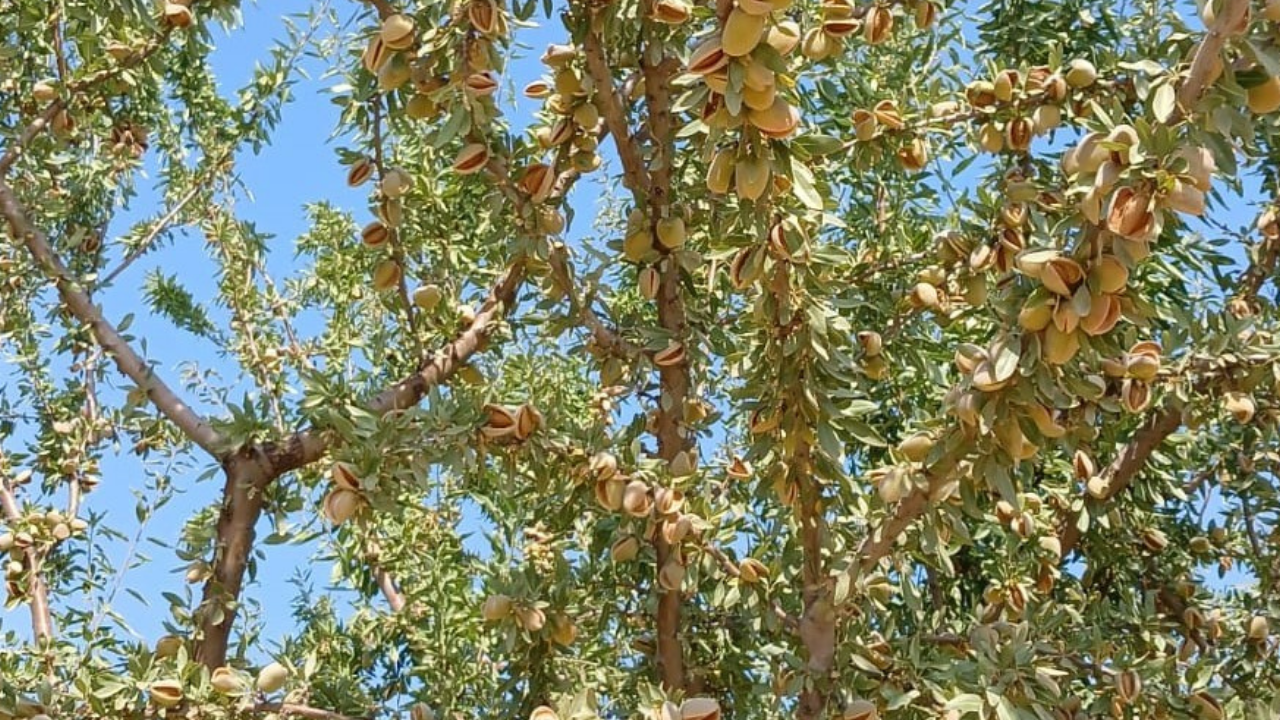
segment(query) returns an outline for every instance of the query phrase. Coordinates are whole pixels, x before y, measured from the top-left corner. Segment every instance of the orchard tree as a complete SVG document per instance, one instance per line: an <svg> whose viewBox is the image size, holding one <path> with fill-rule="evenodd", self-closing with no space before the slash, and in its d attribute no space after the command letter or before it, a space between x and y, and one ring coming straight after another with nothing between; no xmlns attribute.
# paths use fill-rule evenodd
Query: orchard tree
<svg viewBox="0 0 1280 720"><path fill-rule="evenodd" d="M1280 662L1270 624L1280 618L1280 331L1275 288L1280 247L1280 1L1033 0L947 5L931 0L337 0L317 1L229 98L210 69L216 40L240 28L239 0L0 0L0 337L7 383L0 390L0 537L7 604L0 658L0 718L768 718L1076 720L1100 717L1269 720L1280 715ZM332 85L334 141L292 176L331 174L368 193L355 212L316 196L298 238L272 239L241 216L248 193L236 163L288 128L291 88L318 62ZM208 499L148 570L136 546L147 523L179 491ZM258 573L260 563L288 543L305 546L332 581L323 590ZM122 586L151 605L168 633L140 641L109 603ZM200 242L217 275L207 287L176 271ZM148 359L158 348L216 357L211 368ZM164 336L130 333L135 313L172 327ZM264 609L293 603L293 627L264 624ZM145 478L136 516L121 516L136 476Z"/></svg>

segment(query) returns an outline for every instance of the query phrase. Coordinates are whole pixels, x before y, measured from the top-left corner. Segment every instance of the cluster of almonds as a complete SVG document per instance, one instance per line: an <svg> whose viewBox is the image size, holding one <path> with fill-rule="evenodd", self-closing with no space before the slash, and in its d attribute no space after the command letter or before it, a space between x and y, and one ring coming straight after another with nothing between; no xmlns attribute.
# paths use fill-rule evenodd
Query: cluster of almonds
<svg viewBox="0 0 1280 720"><path fill-rule="evenodd" d="M1120 358L1104 358L1100 364L1106 376L1119 381L1118 396L1122 407L1132 413L1139 413L1149 405L1151 391L1150 384L1160 372L1162 349L1159 344L1153 341L1143 341L1135 344Z"/></svg>
<svg viewBox="0 0 1280 720"><path fill-rule="evenodd" d="M687 239L686 221L689 215L688 209L669 208L667 216L651 222L649 216L636 207L629 214L622 249L624 257L631 262L645 265L638 274L638 287L642 295L648 299L656 298L660 282L660 274L653 264L665 254L675 251L683 247Z"/></svg>
<svg viewBox="0 0 1280 720"><path fill-rule="evenodd" d="M334 487L326 495L323 502L324 512L327 519L336 526L344 523L359 513L365 506L367 501L364 495L361 481L349 464L336 461L331 468L330 475Z"/></svg>
<svg viewBox="0 0 1280 720"><path fill-rule="evenodd" d="M524 442L542 426L544 419L540 411L532 405L527 403L515 408L491 403L484 406L486 420L480 431L485 440L493 442Z"/></svg>
<svg viewBox="0 0 1280 720"><path fill-rule="evenodd" d="M403 207L401 198L413 188L413 178L404 168L394 167L386 170L377 184L376 193L378 200L377 218L364 226L361 231L361 241L365 247L376 249L389 248L393 235L403 223ZM398 288L403 277L403 268L394 259L386 258L376 266L373 273L372 286L378 293L385 293ZM362 157L348 168L347 182L350 187L359 187L369 181L378 170L372 158Z"/></svg>
<svg viewBox="0 0 1280 720"><path fill-rule="evenodd" d="M770 47L770 53L785 58L795 50L801 40L799 25L778 14L790 6L792 0L738 0L718 33L705 38L693 48L688 61L687 72L700 78L709 91L700 113L705 124L719 130L750 128L752 132L744 132L736 146L717 149L708 167L706 185L712 193L725 194L732 190L741 199L754 202L764 196L773 179L771 160L759 140L787 138L797 129L800 119L799 111L780 94L780 87L794 87L794 79L766 63L766 52L756 52L758 47Z"/></svg>
<svg viewBox="0 0 1280 720"><path fill-rule="evenodd" d="M1059 72L1046 65L1032 67L1025 75L1017 69L1003 69L992 79L971 82L966 89L966 100L973 109L979 112L982 121L977 130L977 145L986 151L996 153L1006 150L1021 153L1027 152L1034 136L1047 134L1062 123L1062 105L1067 98L1069 89L1082 89L1093 85L1097 78L1096 69L1087 60L1075 59Z"/></svg>
<svg viewBox="0 0 1280 720"><path fill-rule="evenodd" d="M822 24L804 33L801 45L803 55L816 63L842 53L846 39L860 35L868 45L878 45L891 39L895 25L894 4L876 2L866 6L856 6L849 0L828 0L822 4ZM916 26L922 30L930 28L937 19L938 6L929 0L913 0L909 4Z"/></svg>
<svg viewBox="0 0 1280 720"><path fill-rule="evenodd" d="M706 528L706 522L698 515L684 512L685 494L679 489L651 486L643 480L626 475L619 470L617 459L610 453L603 451L589 459L586 475L593 483L594 495L599 505L610 512L622 512L631 517L648 521L651 525L641 535L647 537L659 533L673 549L668 561L659 571L659 584L665 590L678 592L684 579L685 569L679 546L686 540L696 540ZM639 539L633 535L624 535L616 540L611 548L611 558L617 562L630 562L637 557L640 547ZM678 475L686 475L692 472L692 467L676 467L672 461L672 472Z"/></svg>
<svg viewBox="0 0 1280 720"><path fill-rule="evenodd" d="M546 625L547 619L544 611L535 603L530 602L518 601L505 594L494 594L487 597L481 608L482 617L486 622L493 623L500 622L509 618L513 618L518 626L525 631L531 633L541 632ZM576 628L571 632L576 636Z"/></svg>
<svg viewBox="0 0 1280 720"><path fill-rule="evenodd" d="M573 168L582 173L592 172L600 167L602 161L597 151L600 134L600 113L594 101L594 86L590 75L584 71L582 54L573 45L551 44L540 58L551 71L551 78L541 78L524 87L526 97L542 100L549 123L535 128L534 137L543 150L557 150L563 147L572 149L570 161ZM632 98L640 97L633 88Z"/></svg>
<svg viewBox="0 0 1280 720"><path fill-rule="evenodd" d="M863 108L856 109L851 116L856 141L865 143L873 141L888 133L901 133L907 128L906 123L894 100L885 99L880 101L870 110ZM897 151L896 156L900 166L904 169L913 172L918 172L927 165L929 158L929 147L925 137L918 135L911 135Z"/></svg>
<svg viewBox="0 0 1280 720"><path fill-rule="evenodd" d="M362 56L363 68L376 78L378 88L384 92L395 92L408 84L410 91L404 102L405 115L416 120L432 120L442 113L438 100L451 92L475 111L478 107L490 117L494 109L492 97L499 85L493 73L496 56L493 43L507 37L508 27L505 11L493 0L471 0L465 7L466 26L462 42L464 65L452 74L433 66L444 55L430 51L444 48L451 30L443 32L433 28L420 37L414 17L404 14L392 14L383 19L380 29L370 40Z"/></svg>
<svg viewBox="0 0 1280 720"><path fill-rule="evenodd" d="M1061 365L1070 361L1080 349L1080 335L1097 336L1111 332L1123 314L1122 298L1129 278L1129 268L1116 255L1104 254L1090 261L1087 270L1078 260L1055 249L1036 249L1021 252L1014 261L1018 271L1040 284L1023 304L1018 316L1019 325L1028 332L1041 333L1041 348L1044 359L1052 365Z"/></svg>
<svg viewBox="0 0 1280 720"><path fill-rule="evenodd" d="M66 540L72 536L84 533L89 524L81 518L68 518L60 511L50 510L46 512L34 512L26 515L20 523L11 524L12 531L0 534L0 555L8 554L8 560L5 564L6 593L13 598L24 596L21 580L28 554L35 547L53 545Z"/></svg>
<svg viewBox="0 0 1280 720"><path fill-rule="evenodd" d="M164 678L149 683L148 690L150 702L159 708L172 708L182 703L187 688L181 680L174 678ZM220 666L212 671L209 684L218 695L241 696L248 692L247 680L238 671L226 666ZM261 693L272 694L283 688L291 674L289 668L278 662L271 662L260 669L256 677L255 686ZM183 644L182 638L167 634L157 641L153 654L157 660L175 657Z"/></svg>
<svg viewBox="0 0 1280 720"><path fill-rule="evenodd" d="M1090 222L1119 237L1128 257L1138 261L1149 254L1149 243L1158 236L1164 224L1163 208L1193 215L1202 215L1216 165L1211 153L1205 148L1183 147L1170 158L1149 157L1145 154L1139 134L1133 126L1121 123L1107 133L1091 132L1061 158L1062 169L1075 186L1073 192L1080 195L1079 208L1082 215Z"/></svg>

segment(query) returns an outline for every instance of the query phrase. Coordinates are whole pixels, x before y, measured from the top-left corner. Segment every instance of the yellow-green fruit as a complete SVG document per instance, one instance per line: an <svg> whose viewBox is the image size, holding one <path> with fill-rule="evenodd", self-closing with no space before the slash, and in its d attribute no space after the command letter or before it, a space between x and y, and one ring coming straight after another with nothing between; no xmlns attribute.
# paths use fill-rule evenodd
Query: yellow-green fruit
<svg viewBox="0 0 1280 720"><path fill-rule="evenodd" d="M734 154L732 150L726 149L720 149L714 154L708 168L706 180L706 185L711 192L718 194L724 194L728 192L734 175Z"/></svg>
<svg viewBox="0 0 1280 720"><path fill-rule="evenodd" d="M420 120L432 118L438 113L438 105L428 95L415 95L406 103L405 110L406 115L411 118Z"/></svg>
<svg viewBox="0 0 1280 720"><path fill-rule="evenodd" d="M928 455L934 444L934 438L928 433L920 432L912 435L902 440L898 448L901 453L911 462L923 462Z"/></svg>
<svg viewBox="0 0 1280 720"><path fill-rule="evenodd" d="M284 687L289 675L289 670L283 665L277 662L272 662L261 669L257 677L256 685L259 690L265 693L273 693Z"/></svg>
<svg viewBox="0 0 1280 720"><path fill-rule="evenodd" d="M1268 114L1280 109L1280 77L1271 77L1260 85L1247 89L1247 105L1254 114Z"/></svg>
<svg viewBox="0 0 1280 720"><path fill-rule="evenodd" d="M759 157L747 157L738 163L735 169L735 187L738 197L744 200L755 201L761 197L768 185L771 178L771 170L768 161Z"/></svg>
<svg viewBox="0 0 1280 720"><path fill-rule="evenodd" d="M431 311L437 306L442 297L442 292L438 285L433 284L429 284L420 287L415 290L412 297L414 304L425 311Z"/></svg>
<svg viewBox="0 0 1280 720"><path fill-rule="evenodd" d="M396 90L410 79L411 71L408 64L401 55L396 55L382 66L377 75L379 89L386 91Z"/></svg>
<svg viewBox="0 0 1280 720"><path fill-rule="evenodd" d="M1004 141L1004 135L995 123L989 123L984 125L979 133L979 144L983 150L992 153L998 153L1003 149Z"/></svg>
<svg viewBox="0 0 1280 720"><path fill-rule="evenodd" d="M654 241L652 233L645 227L631 232L624 238L623 251L626 258L632 262L642 262L653 249Z"/></svg>
<svg viewBox="0 0 1280 720"><path fill-rule="evenodd" d="M1064 76L1068 85L1074 88L1084 88L1093 84L1097 78L1097 71L1094 65L1086 59L1076 59L1071 61Z"/></svg>
<svg viewBox="0 0 1280 720"><path fill-rule="evenodd" d="M686 230L684 221L681 217L675 216L660 219L657 224L657 234L659 242L663 247L669 250L677 249L683 245L686 239Z"/></svg>
<svg viewBox="0 0 1280 720"><path fill-rule="evenodd" d="M726 20L722 37L722 50L727 56L738 57L747 55L758 45L763 34L768 16L764 15L752 15L740 9L734 9Z"/></svg>

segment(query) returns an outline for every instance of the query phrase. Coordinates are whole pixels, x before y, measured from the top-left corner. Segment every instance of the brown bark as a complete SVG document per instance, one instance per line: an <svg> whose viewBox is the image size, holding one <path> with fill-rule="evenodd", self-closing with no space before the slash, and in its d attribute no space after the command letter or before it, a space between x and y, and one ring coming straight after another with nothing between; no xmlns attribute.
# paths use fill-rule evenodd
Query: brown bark
<svg viewBox="0 0 1280 720"><path fill-rule="evenodd" d="M197 632L194 659L211 669L226 664L230 636L237 613L245 573L256 535L256 525L261 516L264 505L264 490L275 477L265 459L252 448L246 448L232 456L224 463L226 480L223 493L223 504L217 524L217 536L212 575L204 584L202 601L196 615L199 627Z"/></svg>
<svg viewBox="0 0 1280 720"><path fill-rule="evenodd" d="M24 209L8 184L0 177L0 214L7 220L14 238L25 245L31 256L55 284L62 300L72 314L90 329L97 343L109 354L119 370L145 391L158 410L177 426L187 438L216 458L222 457L225 450L225 439L177 395L125 341L113 324L108 321L53 251L45 234L31 224Z"/></svg>
<svg viewBox="0 0 1280 720"><path fill-rule="evenodd" d="M834 664L836 640L836 615L831 600L823 558L823 545L826 532L820 485L812 478L808 446L802 446L793 458L792 478L799 488L797 515L803 556L802 571L804 612L800 620L799 632L807 657L807 667L812 680L800 694L797 716L803 720L823 717L829 698L828 680Z"/></svg>
<svg viewBox="0 0 1280 720"><path fill-rule="evenodd" d="M1174 432L1181 426L1181 412L1175 408L1166 408L1149 417L1103 472L1102 476L1108 481L1107 491L1100 502L1107 502L1125 490L1139 471L1143 468L1153 452ZM1074 511L1067 514L1060 527L1058 536L1061 546L1062 557L1066 557L1076 546L1081 538L1078 523L1080 513Z"/></svg>
<svg viewBox="0 0 1280 720"><path fill-rule="evenodd" d="M661 399L658 410L656 431L660 458L669 461L689 445L682 434L683 407L688 394L689 378L687 365L660 368ZM684 671L683 650L679 636L681 609L680 592L660 589L657 616L657 636L659 673L663 686L669 690L678 690L684 686ZM683 335L686 320L679 289L679 269L670 264L663 273L658 299L659 318L663 327L678 337ZM674 551L660 533L656 533L657 568L662 568Z"/></svg>

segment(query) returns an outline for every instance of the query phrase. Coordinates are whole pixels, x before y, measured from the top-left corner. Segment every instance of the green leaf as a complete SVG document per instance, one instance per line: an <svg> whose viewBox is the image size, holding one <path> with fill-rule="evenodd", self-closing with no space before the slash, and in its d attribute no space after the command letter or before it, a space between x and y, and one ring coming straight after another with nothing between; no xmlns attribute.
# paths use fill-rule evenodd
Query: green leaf
<svg viewBox="0 0 1280 720"><path fill-rule="evenodd" d="M810 170L798 158L792 157L792 169L793 189L798 199L808 208L814 210L822 210L824 206L823 201L815 186L815 180Z"/></svg>

